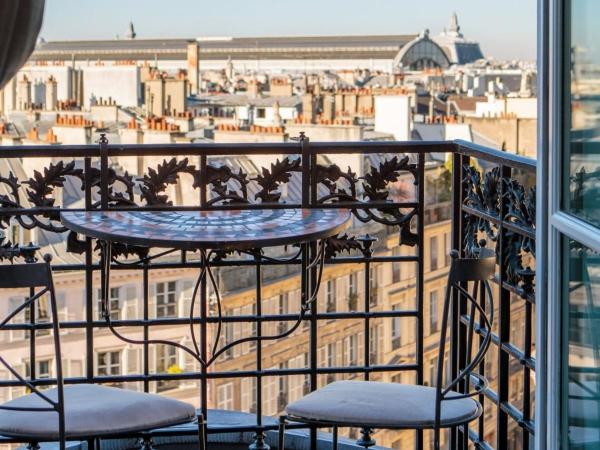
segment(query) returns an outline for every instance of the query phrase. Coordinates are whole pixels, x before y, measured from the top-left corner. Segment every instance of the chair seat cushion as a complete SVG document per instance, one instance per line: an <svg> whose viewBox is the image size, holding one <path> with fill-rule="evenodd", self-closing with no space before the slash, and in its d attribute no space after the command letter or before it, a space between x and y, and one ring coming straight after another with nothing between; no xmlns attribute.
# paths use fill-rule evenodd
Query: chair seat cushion
<svg viewBox="0 0 600 450"><path fill-rule="evenodd" d="M287 412L292 420L296 419L359 427L411 429L426 428L433 428L435 420L435 409L436 389L431 387L367 381L339 381L327 385L288 405ZM441 414L441 426L445 427L456 424L468 422L480 416L482 408L478 402L470 398L442 401ZM449 398L459 394L449 394Z"/></svg>
<svg viewBox="0 0 600 450"><path fill-rule="evenodd" d="M195 410L193 406L180 401L156 395L97 385L83 384L64 386L65 410L66 439L118 435L188 422L195 418ZM0 434L5 436L50 441L58 439L58 413L51 411L45 412L4 410L0 409ZM12 407L41 407L46 408L50 405L34 393L10 401L2 405ZM57 401L57 389L53 388L42 392L53 401Z"/></svg>

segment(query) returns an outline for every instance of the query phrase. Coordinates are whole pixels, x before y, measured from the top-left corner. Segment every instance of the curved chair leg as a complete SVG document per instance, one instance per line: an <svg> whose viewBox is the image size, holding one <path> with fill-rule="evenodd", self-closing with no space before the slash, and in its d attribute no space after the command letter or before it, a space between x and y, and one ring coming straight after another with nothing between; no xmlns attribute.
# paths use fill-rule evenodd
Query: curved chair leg
<svg viewBox="0 0 600 450"><path fill-rule="evenodd" d="M285 450L285 434L286 416L282 414L279 418L278 440L278 450Z"/></svg>
<svg viewBox="0 0 600 450"><path fill-rule="evenodd" d="M254 442L249 445L249 450L270 450L270 446L265 442L265 435L263 431L262 430L257 432L256 432L254 436Z"/></svg>
<svg viewBox="0 0 600 450"><path fill-rule="evenodd" d="M40 448L39 443L35 442L31 442L27 445L27 449L30 450L39 450Z"/></svg>
<svg viewBox="0 0 600 450"><path fill-rule="evenodd" d="M337 450L338 446L338 427L336 426L333 427L332 446L332 450Z"/></svg>
<svg viewBox="0 0 600 450"><path fill-rule="evenodd" d="M362 436L356 441L356 444L363 447L367 449L370 447L375 445L376 443L375 439L372 438L371 434L373 433L373 429L366 427L365 427L360 430Z"/></svg>
<svg viewBox="0 0 600 450"><path fill-rule="evenodd" d="M154 450L153 443L151 436L147 435L146 435L141 438L140 443L140 450Z"/></svg>

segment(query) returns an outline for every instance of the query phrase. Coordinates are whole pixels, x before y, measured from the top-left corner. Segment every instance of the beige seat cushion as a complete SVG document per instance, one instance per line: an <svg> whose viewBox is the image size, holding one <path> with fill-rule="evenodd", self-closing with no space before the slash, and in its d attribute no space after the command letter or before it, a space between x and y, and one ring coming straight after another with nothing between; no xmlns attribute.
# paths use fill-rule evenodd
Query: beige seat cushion
<svg viewBox="0 0 600 450"><path fill-rule="evenodd" d="M161 396L97 385L84 384L64 386L66 437L70 439L75 438L98 437L123 434L183 423L193 420L195 416L195 408L187 403ZM52 411L40 412L12 411L0 409L0 434L5 436L49 441L58 439L58 414ZM23 407L48 407L48 403L35 394L30 394L7 402L2 406ZM56 402L58 391L54 388L43 392L47 396Z"/></svg>
<svg viewBox="0 0 600 450"><path fill-rule="evenodd" d="M332 383L294 402L287 407L287 413L293 418L343 424L359 427L364 426L375 428L433 428L435 419L435 403L436 389L431 387L367 381L341 381ZM465 399L447 400L442 402L441 421L442 426L468 422L478 417L481 413L481 405L470 397Z"/></svg>

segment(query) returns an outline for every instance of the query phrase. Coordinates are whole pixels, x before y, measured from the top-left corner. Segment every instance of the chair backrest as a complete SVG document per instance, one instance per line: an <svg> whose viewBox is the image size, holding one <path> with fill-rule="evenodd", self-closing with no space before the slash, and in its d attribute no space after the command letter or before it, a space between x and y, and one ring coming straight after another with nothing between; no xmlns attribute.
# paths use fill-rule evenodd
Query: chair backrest
<svg viewBox="0 0 600 450"><path fill-rule="evenodd" d="M0 405L0 409L15 411L28 411L32 412L55 411L58 415L59 432L61 449L65 449L64 404L64 386L62 364L62 356L59 335L60 329L56 299L51 266L51 255L45 255L43 263L19 264L12 264L0 265L0 289L19 289L28 288L29 291L23 302L9 312L5 317L0 320L0 331L5 330L8 323L19 314L28 308L35 310L36 303L45 295L49 295L54 345L57 392L57 400L51 399L41 391L29 380L19 373L0 355L0 362L21 384L49 405L45 407L13 407ZM34 367L36 361L30 361L30 367ZM32 312L32 322L36 315Z"/></svg>
<svg viewBox="0 0 600 450"><path fill-rule="evenodd" d="M449 401L477 395L487 387L487 380L482 376L474 372L483 361L491 342L494 313L493 296L488 282L494 277L496 264L495 251L483 247L478 250L476 257L470 258L459 258L459 253L455 250L451 251L451 264L447 282L440 335L436 391L436 429L439 430L439 426L442 401ZM466 359L453 379L444 386L445 349L447 342L447 331L451 314L459 314L461 304L466 306L466 314L458 318L466 327L466 347L465 351ZM478 380L473 390L470 389L470 381L472 377ZM474 352L476 333L479 337L478 346ZM463 393L456 394L457 388L462 388Z"/></svg>

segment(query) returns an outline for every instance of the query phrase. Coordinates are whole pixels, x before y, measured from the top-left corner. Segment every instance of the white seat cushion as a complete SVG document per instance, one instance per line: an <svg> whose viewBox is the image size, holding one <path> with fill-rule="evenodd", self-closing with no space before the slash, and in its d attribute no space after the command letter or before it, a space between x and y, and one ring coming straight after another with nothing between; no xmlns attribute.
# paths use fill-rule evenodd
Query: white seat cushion
<svg viewBox="0 0 600 450"><path fill-rule="evenodd" d="M435 407L436 389L431 387L367 381L342 381L329 384L288 405L287 412L291 419L301 419L359 427L364 426L375 428L405 428L410 429L433 428L435 420ZM481 405L470 397L463 399L442 401L441 414L441 427L472 421L481 414Z"/></svg>
<svg viewBox="0 0 600 450"><path fill-rule="evenodd" d="M67 439L106 436L130 433L188 422L195 418L195 410L193 406L180 401L156 395L97 385L83 384L64 386L66 435ZM59 439L58 428L58 413L52 411L46 412L0 410L0 434L5 436L39 440L55 440ZM2 406L23 407L49 407L48 403L35 394L30 394L7 402ZM44 391L46 396L55 401L57 397L57 388Z"/></svg>

